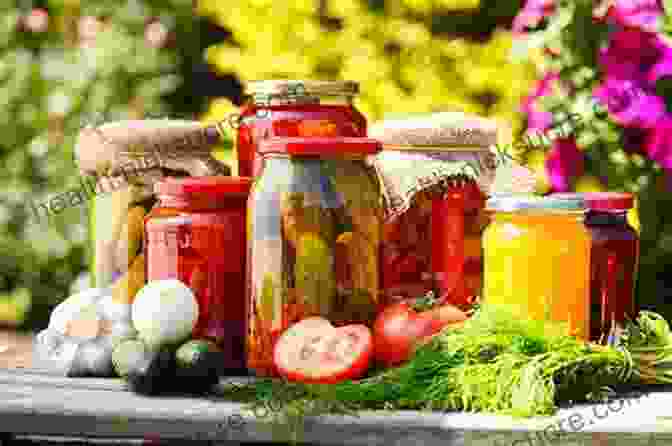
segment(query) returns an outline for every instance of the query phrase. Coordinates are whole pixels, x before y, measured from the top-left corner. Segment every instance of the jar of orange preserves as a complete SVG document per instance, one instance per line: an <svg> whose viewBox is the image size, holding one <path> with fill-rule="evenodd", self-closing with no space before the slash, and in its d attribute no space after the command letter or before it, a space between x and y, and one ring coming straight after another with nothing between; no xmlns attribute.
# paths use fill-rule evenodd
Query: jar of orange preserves
<svg viewBox="0 0 672 446"><path fill-rule="evenodd" d="M568 323L569 334L588 340L590 329L590 254L591 240L589 232L583 224L585 205L582 199L560 199L530 196L502 196L489 199L485 207L492 215L492 220L485 232L483 240L484 256L484 302L508 306L518 316L539 320L546 319Z"/></svg>

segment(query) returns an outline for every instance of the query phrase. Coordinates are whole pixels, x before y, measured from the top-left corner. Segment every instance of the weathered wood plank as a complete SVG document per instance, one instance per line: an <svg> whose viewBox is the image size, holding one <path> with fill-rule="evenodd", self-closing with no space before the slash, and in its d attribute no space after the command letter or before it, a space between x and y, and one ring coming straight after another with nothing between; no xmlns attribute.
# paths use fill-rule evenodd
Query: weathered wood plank
<svg viewBox="0 0 672 446"><path fill-rule="evenodd" d="M121 380L69 379L30 372L0 371L0 431L14 434L117 439L156 437L167 439L204 440L219 442L287 442L287 433L259 421L241 405L216 398L196 398L175 396L155 398L143 397L124 390ZM645 398L624 400L611 406L584 406L561 410L557 417L527 420L459 413L367 412L357 418L336 416L321 417L307 420L297 440L303 443L326 445L381 446L405 446L409 445L436 446L468 445L481 446L540 446L544 445L575 446L633 445L672 444L672 392L651 394Z"/></svg>

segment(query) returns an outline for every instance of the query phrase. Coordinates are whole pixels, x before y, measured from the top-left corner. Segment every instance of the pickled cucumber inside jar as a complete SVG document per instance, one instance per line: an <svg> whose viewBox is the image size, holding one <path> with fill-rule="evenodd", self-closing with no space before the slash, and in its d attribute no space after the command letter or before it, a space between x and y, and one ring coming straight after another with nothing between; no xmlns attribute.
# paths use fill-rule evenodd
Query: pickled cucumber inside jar
<svg viewBox="0 0 672 446"><path fill-rule="evenodd" d="M282 152L265 155L262 174L250 198L251 265L250 330L248 344L250 367L257 374L272 374L272 347L278 336L292 324L311 316L322 316L340 325L356 322L372 323L379 288L378 277L378 249L381 237L382 206L368 196L377 186L369 183L376 178L365 172L363 163L350 160L334 160L335 155L325 159L314 155L313 149L339 142L311 140L292 141L282 147ZM354 147L363 143L376 149L377 143L358 140L349 143ZM301 151L301 157L286 153L297 148Z"/></svg>

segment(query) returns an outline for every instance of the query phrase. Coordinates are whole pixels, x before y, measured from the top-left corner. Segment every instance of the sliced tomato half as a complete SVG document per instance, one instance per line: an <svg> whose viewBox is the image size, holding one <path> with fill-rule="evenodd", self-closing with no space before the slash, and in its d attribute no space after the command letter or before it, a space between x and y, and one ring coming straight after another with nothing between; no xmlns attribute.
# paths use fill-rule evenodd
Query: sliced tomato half
<svg viewBox="0 0 672 446"><path fill-rule="evenodd" d="M373 344L371 332L367 326L354 324L341 327L334 327L328 320L321 318L307 318L288 328L279 339L274 350L274 359L275 365L280 375L290 381L309 383L322 383L327 384L340 382L345 380L358 378L364 375L368 369L373 351Z"/></svg>

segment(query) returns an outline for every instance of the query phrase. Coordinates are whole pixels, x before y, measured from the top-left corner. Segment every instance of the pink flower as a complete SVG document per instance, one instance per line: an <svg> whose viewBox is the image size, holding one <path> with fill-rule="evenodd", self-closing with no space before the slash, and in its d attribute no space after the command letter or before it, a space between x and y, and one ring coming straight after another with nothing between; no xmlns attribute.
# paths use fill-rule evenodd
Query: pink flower
<svg viewBox="0 0 672 446"><path fill-rule="evenodd" d="M512 30L517 33L522 33L528 28L532 28L537 26L543 18L550 16L555 12L555 0L527 0L524 7L523 7L515 18L513 23Z"/></svg>
<svg viewBox="0 0 672 446"><path fill-rule="evenodd" d="M668 117L663 120L654 128L650 132L645 140L644 148L650 159L654 160L662 167L666 169L672 169L672 117Z"/></svg>
<svg viewBox="0 0 672 446"><path fill-rule="evenodd" d="M661 78L666 77L672 75L672 48L666 46L661 53L661 55L657 63L651 67L646 76L646 80L653 86L655 86L655 82Z"/></svg>
<svg viewBox="0 0 672 446"><path fill-rule="evenodd" d="M659 0L614 0L608 12L607 16L619 24L626 27L639 29L644 31L653 32L659 31L663 12L662 6Z"/></svg>
<svg viewBox="0 0 672 446"><path fill-rule="evenodd" d="M542 97L550 93L552 82L559 80L559 77L557 73L550 72L545 74L543 78L539 81L532 92L524 99L522 106L522 112L527 114L527 126L528 130L532 130L538 132L543 132L549 129L553 122L553 118L552 113L543 111L538 103L538 98Z"/></svg>
<svg viewBox="0 0 672 446"><path fill-rule="evenodd" d="M662 98L648 91L638 82L608 77L594 91L594 97L606 107L614 121L623 126L631 126L643 128L654 128L666 114L666 104Z"/></svg>
<svg viewBox="0 0 672 446"><path fill-rule="evenodd" d="M573 138L559 138L554 141L551 149L547 156L545 163L545 167L551 184L554 191L559 192L566 192L570 191L573 184L584 172L584 157Z"/></svg>
<svg viewBox="0 0 672 446"><path fill-rule="evenodd" d="M24 18L24 23L26 28L32 32L39 33L47 31L49 22L49 16L47 11L43 9L33 9L29 15Z"/></svg>
<svg viewBox="0 0 672 446"><path fill-rule="evenodd" d="M81 40L87 42L93 41L101 30L103 25L101 21L97 18L93 16L85 16L80 18L78 25L78 29L79 35Z"/></svg>
<svg viewBox="0 0 672 446"><path fill-rule="evenodd" d="M599 58L599 63L602 69L608 76L624 79L630 79L642 77L658 62L668 47L657 35L640 31L635 29L618 30L611 34L607 48L600 49Z"/></svg>
<svg viewBox="0 0 672 446"><path fill-rule="evenodd" d="M149 45L155 48L159 48L163 46L167 40L168 36L168 31L166 27L162 23L158 21L154 21L148 25L145 30L145 39Z"/></svg>

